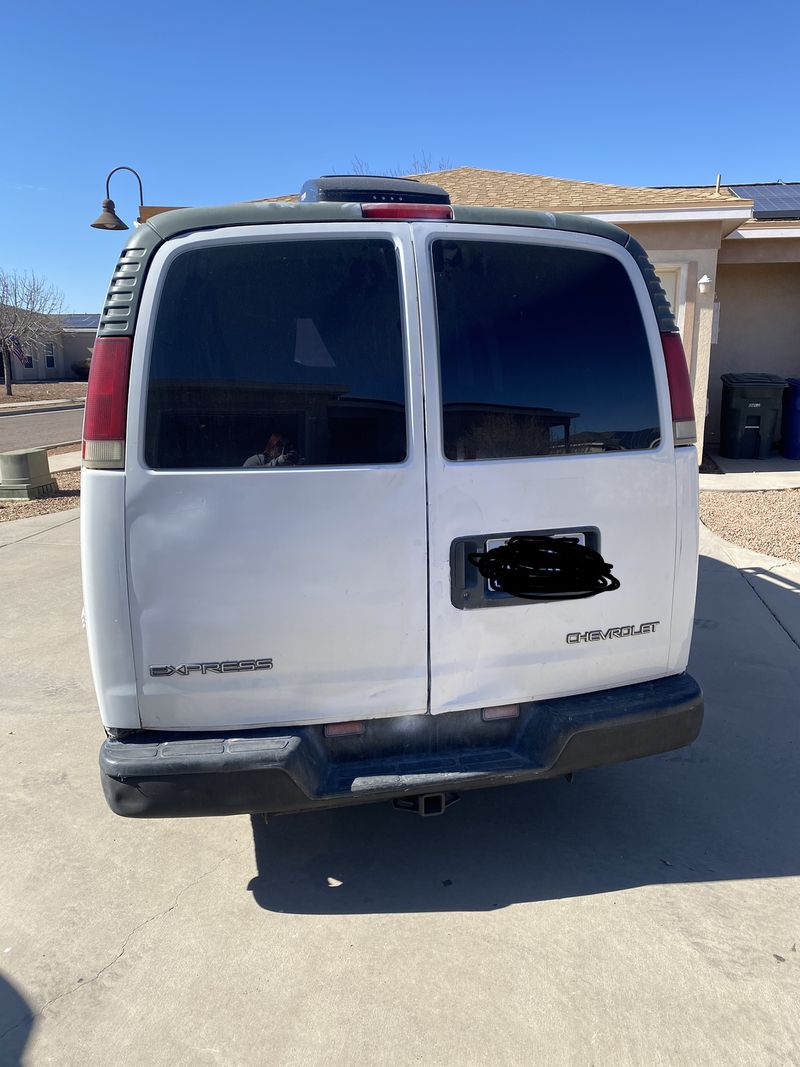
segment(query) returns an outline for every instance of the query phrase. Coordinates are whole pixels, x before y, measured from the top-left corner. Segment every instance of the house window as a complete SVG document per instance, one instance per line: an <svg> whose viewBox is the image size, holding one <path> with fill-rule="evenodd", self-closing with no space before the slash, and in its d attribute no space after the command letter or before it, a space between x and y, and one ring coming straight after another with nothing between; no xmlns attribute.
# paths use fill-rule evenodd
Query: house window
<svg viewBox="0 0 800 1067"><path fill-rule="evenodd" d="M47 369L55 369L55 355L53 342L47 342L43 345Z"/></svg>
<svg viewBox="0 0 800 1067"><path fill-rule="evenodd" d="M23 359L23 365L24 369L29 370L33 369L34 365L33 353L31 352L30 348L26 347L23 351L24 358Z"/></svg>

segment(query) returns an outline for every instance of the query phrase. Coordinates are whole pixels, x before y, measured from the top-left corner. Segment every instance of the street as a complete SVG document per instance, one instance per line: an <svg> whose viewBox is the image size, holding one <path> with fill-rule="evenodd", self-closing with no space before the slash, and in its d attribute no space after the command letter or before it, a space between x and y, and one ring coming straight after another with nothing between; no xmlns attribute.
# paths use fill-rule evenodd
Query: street
<svg viewBox="0 0 800 1067"><path fill-rule="evenodd" d="M381 805L263 821L249 817L136 823L110 815L101 793L96 763L102 732L92 692L80 616L77 512L0 525L3 578L0 625L13 639L4 645L0 929L0 1063L119 1064L430 1065L468 1064L759 1065L800 1063L800 780L798 774L800 647L775 617L800 594L788 577L774 587L772 609L716 542L704 543L692 669L706 691L704 733L690 749L559 780L467 793L443 818L423 819Z"/></svg>
<svg viewBox="0 0 800 1067"><path fill-rule="evenodd" d="M82 432L83 406L73 410L49 411L16 415L8 415L0 414L0 452L23 448L48 447L56 443L64 443L79 440Z"/></svg>

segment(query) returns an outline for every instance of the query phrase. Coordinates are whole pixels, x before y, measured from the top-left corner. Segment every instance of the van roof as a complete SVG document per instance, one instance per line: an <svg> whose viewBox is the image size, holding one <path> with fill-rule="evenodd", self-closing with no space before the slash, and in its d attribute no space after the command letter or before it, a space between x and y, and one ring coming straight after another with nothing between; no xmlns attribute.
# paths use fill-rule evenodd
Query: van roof
<svg viewBox="0 0 800 1067"><path fill-rule="evenodd" d="M243 225L273 224L287 222L301 223L349 221L364 221L360 203L322 202L309 203L256 201L195 208L179 208L153 215L144 225L149 226L164 240L189 232L204 229ZM624 245L630 235L612 224L585 215L518 209L453 205L453 221L489 225L509 225L562 230L597 235ZM130 244L135 241L138 231L131 236Z"/></svg>
<svg viewBox="0 0 800 1067"><path fill-rule="evenodd" d="M156 249L167 240L191 232L237 226L289 223L365 222L361 203L317 202L312 203L256 201L217 206L172 209L154 215L132 232L119 258L102 312L98 336L119 336L133 334L143 284L149 262ZM617 226L586 215L506 208L452 205L453 221L457 223L525 227L566 231L601 237L627 248L637 262L648 288L661 332L673 332L677 329L670 307L659 280L644 250L634 238Z"/></svg>

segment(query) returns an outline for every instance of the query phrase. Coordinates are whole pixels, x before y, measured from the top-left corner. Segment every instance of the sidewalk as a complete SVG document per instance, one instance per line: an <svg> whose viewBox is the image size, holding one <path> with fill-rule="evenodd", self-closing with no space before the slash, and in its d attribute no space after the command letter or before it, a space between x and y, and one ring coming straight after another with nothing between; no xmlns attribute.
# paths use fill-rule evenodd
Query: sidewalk
<svg viewBox="0 0 800 1067"><path fill-rule="evenodd" d="M742 548L724 539L701 524L700 529L700 554L719 560L738 569L760 600L795 644L800 648L800 564Z"/></svg>
<svg viewBox="0 0 800 1067"><path fill-rule="evenodd" d="M787 459L781 456L772 456L764 460L727 458L711 452L711 457L723 473L719 474L700 474L700 490L705 491L760 491L779 490L800 488L800 461Z"/></svg>
<svg viewBox="0 0 800 1067"><path fill-rule="evenodd" d="M51 473L56 473L75 470L79 469L81 465L82 454L80 449L70 452L50 457L49 462L49 466Z"/></svg>
<svg viewBox="0 0 800 1067"><path fill-rule="evenodd" d="M49 412L63 410L70 410L74 408L82 408L86 405L84 399L77 399L64 398L60 399L15 402L7 404L0 404L0 417L4 416L19 415L41 412Z"/></svg>
<svg viewBox="0 0 800 1067"><path fill-rule="evenodd" d="M47 543L61 543L78 544L78 529L79 507L71 509L0 523L0 550L7 546L32 541ZM62 526L70 529L59 535L54 533Z"/></svg>

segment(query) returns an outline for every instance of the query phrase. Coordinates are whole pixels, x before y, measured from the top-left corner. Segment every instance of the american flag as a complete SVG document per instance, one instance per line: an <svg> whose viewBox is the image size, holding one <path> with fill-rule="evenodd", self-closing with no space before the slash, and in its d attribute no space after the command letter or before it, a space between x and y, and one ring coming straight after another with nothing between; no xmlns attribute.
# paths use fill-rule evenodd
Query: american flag
<svg viewBox="0 0 800 1067"><path fill-rule="evenodd" d="M11 353L16 356L23 365L25 361L25 355L21 344L18 337L15 335L10 335L8 339L10 347Z"/></svg>

